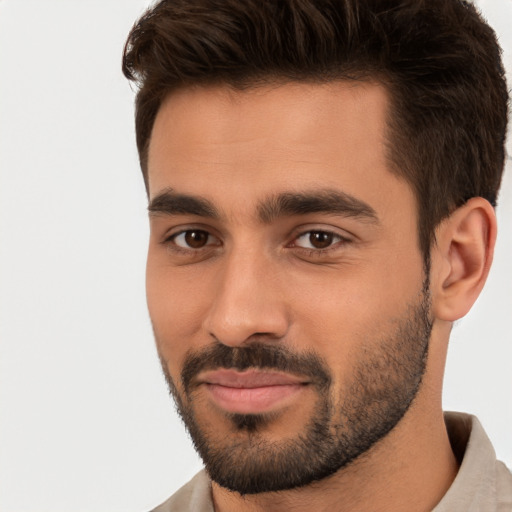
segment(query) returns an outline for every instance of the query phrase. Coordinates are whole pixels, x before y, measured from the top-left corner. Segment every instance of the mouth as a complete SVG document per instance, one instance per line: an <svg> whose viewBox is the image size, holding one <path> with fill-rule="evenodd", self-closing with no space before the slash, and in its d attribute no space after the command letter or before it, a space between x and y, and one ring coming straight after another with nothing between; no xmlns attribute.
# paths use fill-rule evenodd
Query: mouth
<svg viewBox="0 0 512 512"><path fill-rule="evenodd" d="M293 375L279 372L259 370L250 370L242 372L226 369L220 369L201 373L198 378L199 384L203 384L213 403L226 412L240 414L258 414L267 413L290 404L307 386L309 382L303 378Z"/></svg>

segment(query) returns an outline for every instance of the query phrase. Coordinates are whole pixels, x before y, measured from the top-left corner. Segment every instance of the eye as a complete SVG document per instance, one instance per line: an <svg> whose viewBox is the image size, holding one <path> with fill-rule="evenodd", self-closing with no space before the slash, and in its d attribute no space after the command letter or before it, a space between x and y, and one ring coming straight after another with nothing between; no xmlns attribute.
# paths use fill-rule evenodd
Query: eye
<svg viewBox="0 0 512 512"><path fill-rule="evenodd" d="M295 239L294 246L303 248L320 250L327 249L335 244L345 241L345 239L339 235L331 232L318 230L313 230L302 234Z"/></svg>
<svg viewBox="0 0 512 512"><path fill-rule="evenodd" d="M208 232L204 230L196 229L191 229L189 230L183 231L171 236L169 240L179 247L185 249L191 249L195 250L203 248L210 245L219 245L219 240Z"/></svg>

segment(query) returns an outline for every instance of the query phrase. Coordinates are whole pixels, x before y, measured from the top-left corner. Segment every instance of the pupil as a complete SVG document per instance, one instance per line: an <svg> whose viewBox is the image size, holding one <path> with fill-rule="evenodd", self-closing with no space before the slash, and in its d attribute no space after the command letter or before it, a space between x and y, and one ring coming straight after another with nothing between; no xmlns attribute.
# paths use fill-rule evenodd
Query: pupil
<svg viewBox="0 0 512 512"><path fill-rule="evenodd" d="M332 243L333 239L333 235L331 233L321 232L312 232L310 235L310 241L311 245L315 247L320 249L329 247Z"/></svg>
<svg viewBox="0 0 512 512"><path fill-rule="evenodd" d="M190 231L185 234L185 240L187 244L192 248L200 248L205 246L207 242L208 237L208 233L204 231Z"/></svg>

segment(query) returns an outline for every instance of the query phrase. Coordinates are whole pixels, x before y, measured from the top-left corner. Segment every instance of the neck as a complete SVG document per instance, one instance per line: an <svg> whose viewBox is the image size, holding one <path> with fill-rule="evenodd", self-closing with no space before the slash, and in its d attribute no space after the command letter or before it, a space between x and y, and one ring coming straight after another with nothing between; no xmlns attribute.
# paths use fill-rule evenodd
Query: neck
<svg viewBox="0 0 512 512"><path fill-rule="evenodd" d="M430 398L420 391L414 403L401 421L389 434L351 464L330 477L301 488L286 491L240 496L213 483L213 497L216 512L248 512L293 510L298 512L307 511L352 512L364 510L377 510L381 512L424 512L432 510L445 494L456 476L458 466L452 451L445 426L440 401L434 409Z"/></svg>

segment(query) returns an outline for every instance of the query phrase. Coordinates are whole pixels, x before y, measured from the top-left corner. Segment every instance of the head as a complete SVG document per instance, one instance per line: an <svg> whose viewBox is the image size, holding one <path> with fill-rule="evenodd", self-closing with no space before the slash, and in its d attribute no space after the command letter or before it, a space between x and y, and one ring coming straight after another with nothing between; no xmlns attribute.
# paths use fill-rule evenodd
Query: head
<svg viewBox="0 0 512 512"><path fill-rule="evenodd" d="M496 38L471 4L457 0L205 1L178 0L157 2L135 25L126 44L123 66L126 75L137 82L136 129L140 160L150 200L151 238L148 262L148 301L163 369L180 411L211 476L221 485L243 493L274 491L304 485L331 474L363 456L390 433L414 405L429 365L429 343L438 318L436 296L430 289L432 250L456 229L439 230L445 219L464 219L464 227L478 233L479 215L461 214L474 204L489 217L496 200L503 168L508 96ZM442 265L433 277L451 285L464 270L444 275ZM451 270L476 267L453 264Z"/></svg>
<svg viewBox="0 0 512 512"><path fill-rule="evenodd" d="M428 254L436 225L451 212L472 197L483 197L495 207L504 163L508 96L500 50L494 32L480 17L472 3L463 0L309 1L288 1L280 2L253 0L241 2L234 0L200 1L160 1L143 16L133 28L126 43L123 64L124 74L139 86L136 102L136 136L142 171L148 187L148 150L154 121L163 101L172 91L195 85L225 84L242 90L268 84L288 82L323 83L339 80L379 82L387 88L390 104L387 139L390 171L406 180L414 191L418 204L420 245L424 255Z"/></svg>

